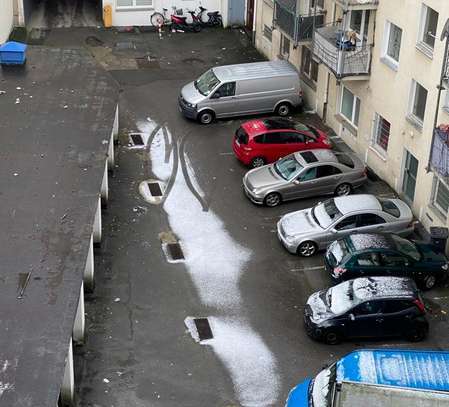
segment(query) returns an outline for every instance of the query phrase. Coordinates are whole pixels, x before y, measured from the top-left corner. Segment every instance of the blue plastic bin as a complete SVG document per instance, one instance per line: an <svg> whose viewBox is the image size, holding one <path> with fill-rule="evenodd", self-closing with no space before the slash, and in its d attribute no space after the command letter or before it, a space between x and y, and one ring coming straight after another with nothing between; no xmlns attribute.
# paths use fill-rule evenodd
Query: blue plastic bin
<svg viewBox="0 0 449 407"><path fill-rule="evenodd" d="M26 53L27 45L19 42L9 41L0 46L0 64L5 65L23 65L26 60Z"/></svg>

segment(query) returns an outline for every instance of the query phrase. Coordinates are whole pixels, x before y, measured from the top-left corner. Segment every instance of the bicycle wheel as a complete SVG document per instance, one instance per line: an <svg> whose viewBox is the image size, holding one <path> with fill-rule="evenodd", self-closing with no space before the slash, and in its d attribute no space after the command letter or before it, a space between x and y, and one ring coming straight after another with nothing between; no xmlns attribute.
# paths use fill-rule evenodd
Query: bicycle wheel
<svg viewBox="0 0 449 407"><path fill-rule="evenodd" d="M162 26L164 23L164 17L161 13L157 12L156 12L151 15L150 20L151 24L156 27Z"/></svg>

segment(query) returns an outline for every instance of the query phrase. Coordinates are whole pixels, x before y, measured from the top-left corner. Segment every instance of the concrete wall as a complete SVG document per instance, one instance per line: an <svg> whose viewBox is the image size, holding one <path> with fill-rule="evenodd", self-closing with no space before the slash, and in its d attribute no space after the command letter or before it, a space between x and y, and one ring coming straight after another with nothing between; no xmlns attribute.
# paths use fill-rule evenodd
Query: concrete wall
<svg viewBox="0 0 449 407"><path fill-rule="evenodd" d="M171 7L176 3L166 0L153 0L153 7L136 10L122 10L115 8L116 0L103 0L103 6L110 5L112 6L113 14L113 26L130 26L134 25L139 26L143 26L150 25L150 16L154 11L162 12L162 8L166 8L171 12ZM228 5L228 0L184 0L181 2L177 2L176 6L183 9L184 11L191 10L197 10L199 5L201 5L211 11L220 11L225 25L227 25Z"/></svg>
<svg viewBox="0 0 449 407"><path fill-rule="evenodd" d="M13 0L2 0L0 3L0 44L6 41L11 31L13 24Z"/></svg>

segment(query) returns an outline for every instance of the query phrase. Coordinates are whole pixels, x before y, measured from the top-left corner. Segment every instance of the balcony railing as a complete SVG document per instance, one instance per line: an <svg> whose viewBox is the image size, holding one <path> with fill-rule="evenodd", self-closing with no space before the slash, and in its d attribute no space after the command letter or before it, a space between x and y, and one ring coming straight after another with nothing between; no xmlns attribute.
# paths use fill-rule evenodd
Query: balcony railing
<svg viewBox="0 0 449 407"><path fill-rule="evenodd" d="M341 7L346 10L351 9L374 9L378 8L379 0L335 0L337 4Z"/></svg>
<svg viewBox="0 0 449 407"><path fill-rule="evenodd" d="M449 177L449 132L437 128L433 131L435 131L432 148L431 155L431 169L441 176L444 177Z"/></svg>
<svg viewBox="0 0 449 407"><path fill-rule="evenodd" d="M313 28L322 25L324 22L324 14L310 15L296 15L296 7L290 7L286 6L285 1L275 0L274 26L281 30L296 44L302 41L312 40L313 34Z"/></svg>
<svg viewBox="0 0 449 407"><path fill-rule="evenodd" d="M356 46L352 46L342 40L344 32L336 25L329 25L315 29L313 41L313 52L316 57L333 72L335 76L339 79L350 76L370 75L371 49L371 45L361 45L357 42Z"/></svg>

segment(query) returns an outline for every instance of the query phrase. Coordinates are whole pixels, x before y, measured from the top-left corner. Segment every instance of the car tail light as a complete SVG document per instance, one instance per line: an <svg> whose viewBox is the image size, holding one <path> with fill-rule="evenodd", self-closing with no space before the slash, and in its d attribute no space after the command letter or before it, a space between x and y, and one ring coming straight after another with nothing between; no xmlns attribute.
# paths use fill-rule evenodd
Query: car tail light
<svg viewBox="0 0 449 407"><path fill-rule="evenodd" d="M250 151L253 149L250 147L244 146L243 149L245 151Z"/></svg>
<svg viewBox="0 0 449 407"><path fill-rule="evenodd" d="M345 273L347 270L345 268L339 267L335 267L334 270L334 274L338 276Z"/></svg>
<svg viewBox="0 0 449 407"><path fill-rule="evenodd" d="M422 313L425 313L426 309L425 311L425 306L421 299L416 299L413 301L414 303Z"/></svg>

